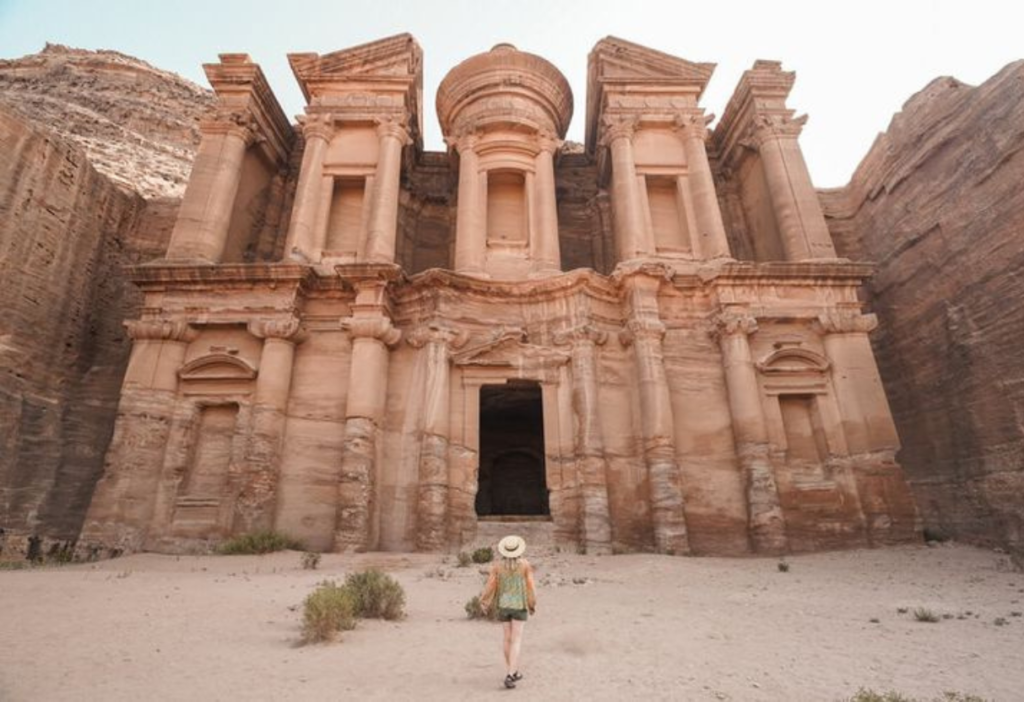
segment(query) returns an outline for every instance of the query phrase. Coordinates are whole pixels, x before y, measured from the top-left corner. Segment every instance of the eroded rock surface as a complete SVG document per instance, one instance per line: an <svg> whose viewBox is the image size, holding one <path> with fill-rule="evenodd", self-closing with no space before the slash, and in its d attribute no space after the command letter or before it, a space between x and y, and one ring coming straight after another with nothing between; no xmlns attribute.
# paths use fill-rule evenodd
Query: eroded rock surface
<svg viewBox="0 0 1024 702"><path fill-rule="evenodd" d="M911 482L926 526L958 538L1021 547L1024 527L1024 278L1024 153L1024 62L1012 63L978 88L941 77L910 99L870 150L846 189L822 192L823 205L840 255L878 262L878 270L866 289L880 325L872 340L903 445L900 460Z"/></svg>
<svg viewBox="0 0 1024 702"><path fill-rule="evenodd" d="M181 198L199 142L198 122L213 102L212 92L169 72L161 71L136 58L113 51L87 51L48 43L43 51L17 59L0 61L0 101L34 124L41 125L83 147L92 165L124 190L137 192L145 198L170 197Z"/></svg>

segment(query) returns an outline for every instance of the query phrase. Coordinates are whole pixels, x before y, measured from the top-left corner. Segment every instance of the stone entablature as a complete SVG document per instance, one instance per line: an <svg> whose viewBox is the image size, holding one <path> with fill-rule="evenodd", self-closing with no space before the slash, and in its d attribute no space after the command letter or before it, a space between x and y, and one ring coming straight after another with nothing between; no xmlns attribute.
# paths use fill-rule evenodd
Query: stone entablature
<svg viewBox="0 0 1024 702"><path fill-rule="evenodd" d="M289 58L310 104L300 121L303 149L280 157L295 196L277 208L284 261L248 263L225 260L244 213L220 185L253 183L239 164L231 130L207 133L222 155L197 172L189 189L203 216L181 215L178 254L133 270L146 301L142 318L127 325L135 343L105 469L83 531L82 544L125 550L199 550L231 535L272 526L319 550L443 550L471 543L481 516L517 514L552 520L556 542L596 553L640 549L679 554L772 553L906 541L919 532L916 510L894 458L898 443L867 339L876 321L862 312L857 293L871 266L792 248L814 238L813 211L800 210L800 232L781 212L776 219L792 238L741 256L731 242L766 232L761 213L731 232L757 179L767 141L734 155L722 146L737 123L759 119L747 102L767 85L782 85L758 107L783 112L791 75L763 61L745 76L708 153L707 118L697 103L712 69L608 37L591 53L587 146L568 157L559 144L573 109L568 84L553 65L505 44L456 66L442 85L437 106L451 152L426 156L419 147L422 55L411 36L400 36L326 55L294 54ZM587 267L562 271L558 159L594 177L595 239L612 236L609 275ZM451 223L449 264L413 271L399 263L399 221L427 217ZM219 74L259 75L247 59L225 54ZM229 102L264 90L239 81ZM791 169L797 140L786 134L781 151ZM433 203L418 198L426 167ZM802 175L795 173L786 187L798 198Z"/></svg>

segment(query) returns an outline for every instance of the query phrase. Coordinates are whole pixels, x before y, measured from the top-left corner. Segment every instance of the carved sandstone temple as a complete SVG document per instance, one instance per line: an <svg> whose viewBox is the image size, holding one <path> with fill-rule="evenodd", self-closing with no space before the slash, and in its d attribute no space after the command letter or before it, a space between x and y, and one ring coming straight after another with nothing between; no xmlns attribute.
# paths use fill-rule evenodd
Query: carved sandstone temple
<svg viewBox="0 0 1024 702"><path fill-rule="evenodd" d="M288 56L309 105L296 128L285 118L259 67L244 54L226 54L205 70L218 98L218 112L202 126L203 139L166 258L133 269L133 280L146 294L142 318L126 323L134 342L114 435L79 543L113 549L182 552L262 527L284 531L318 550L443 550L472 542L480 520L531 519L550 523L555 542L592 553L638 549L680 554L770 553L890 543L914 539L919 531L916 508L894 456L899 444L868 339L876 319L862 313L857 291L872 267L837 257L797 141L802 122L785 103L795 75L762 60L743 76L713 133L699 101L714 65L693 63L611 37L598 42L589 58L585 147L562 143L574 106L568 82L551 63L504 43L457 65L440 84L436 108L449 150L443 154L422 150L422 54L413 37L402 35L333 53Z"/></svg>

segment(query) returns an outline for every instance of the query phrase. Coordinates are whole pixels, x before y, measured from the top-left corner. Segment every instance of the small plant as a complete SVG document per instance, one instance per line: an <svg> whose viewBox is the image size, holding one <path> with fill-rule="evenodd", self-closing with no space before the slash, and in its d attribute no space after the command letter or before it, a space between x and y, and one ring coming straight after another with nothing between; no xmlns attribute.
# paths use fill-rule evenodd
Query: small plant
<svg viewBox="0 0 1024 702"><path fill-rule="evenodd" d="M490 563L494 558L494 552L492 548L488 547L477 548L472 554L471 558L474 563L481 564Z"/></svg>
<svg viewBox="0 0 1024 702"><path fill-rule="evenodd" d="M354 600L356 616L365 618L378 618L388 620L396 620L404 617L405 595L403 588L394 578L376 569L370 569L362 572L349 574L346 578L344 587L350 591Z"/></svg>
<svg viewBox="0 0 1024 702"><path fill-rule="evenodd" d="M777 568L779 572L785 573L790 571L790 564L784 560L780 560L777 564Z"/></svg>
<svg viewBox="0 0 1024 702"><path fill-rule="evenodd" d="M916 621L928 623L935 623L940 621L940 617L930 610L923 607L919 607L914 610L913 615Z"/></svg>
<svg viewBox="0 0 1024 702"><path fill-rule="evenodd" d="M881 622L880 621L878 618L871 618L870 620L869 618L869 623L877 624Z"/></svg>
<svg viewBox="0 0 1024 702"><path fill-rule="evenodd" d="M493 621L497 621L497 611L492 602L492 606L486 610L483 609L479 596L474 596L464 604L464 608L468 618L472 620L483 619Z"/></svg>
<svg viewBox="0 0 1024 702"><path fill-rule="evenodd" d="M316 570L321 562L322 554L315 552L304 552L301 558L301 562L303 569L310 570Z"/></svg>
<svg viewBox="0 0 1024 702"><path fill-rule="evenodd" d="M906 607L898 607L897 609L897 613L900 614L905 614L910 610Z"/></svg>
<svg viewBox="0 0 1024 702"><path fill-rule="evenodd" d="M472 554L463 551L458 553L457 556L458 567L462 568L469 567L473 561Z"/></svg>
<svg viewBox="0 0 1024 702"><path fill-rule="evenodd" d="M264 530L241 535L231 538L217 546L216 552L223 555L264 554L284 550L303 550L302 543L282 533L271 530Z"/></svg>
<svg viewBox="0 0 1024 702"><path fill-rule="evenodd" d="M883 693L878 693L870 689L860 688L856 694L847 701L850 702L914 702L914 700L899 693L894 691L890 691Z"/></svg>
<svg viewBox="0 0 1024 702"><path fill-rule="evenodd" d="M1005 626L1010 622L1006 618L1002 617L998 617L994 619L993 624L996 626Z"/></svg>
<svg viewBox="0 0 1024 702"><path fill-rule="evenodd" d="M311 643L332 640L339 632L353 629L356 625L356 601L351 591L333 581L323 581L304 601L303 612L302 639L304 643Z"/></svg>

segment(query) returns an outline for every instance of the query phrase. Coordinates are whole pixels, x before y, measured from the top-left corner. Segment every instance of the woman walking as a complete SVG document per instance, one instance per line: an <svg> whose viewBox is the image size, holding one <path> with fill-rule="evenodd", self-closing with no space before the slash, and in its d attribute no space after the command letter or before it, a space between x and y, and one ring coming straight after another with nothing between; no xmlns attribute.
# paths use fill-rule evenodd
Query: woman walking
<svg viewBox="0 0 1024 702"><path fill-rule="evenodd" d="M519 660L523 631L529 614L534 614L536 605L536 593L532 567L523 557L527 545L522 537L511 535L503 538L497 546L501 559L492 564L487 582L480 600L484 612L489 611L495 599L498 610L498 619L502 622L504 637L504 653L506 668L505 687L514 688L523 677L519 671Z"/></svg>

